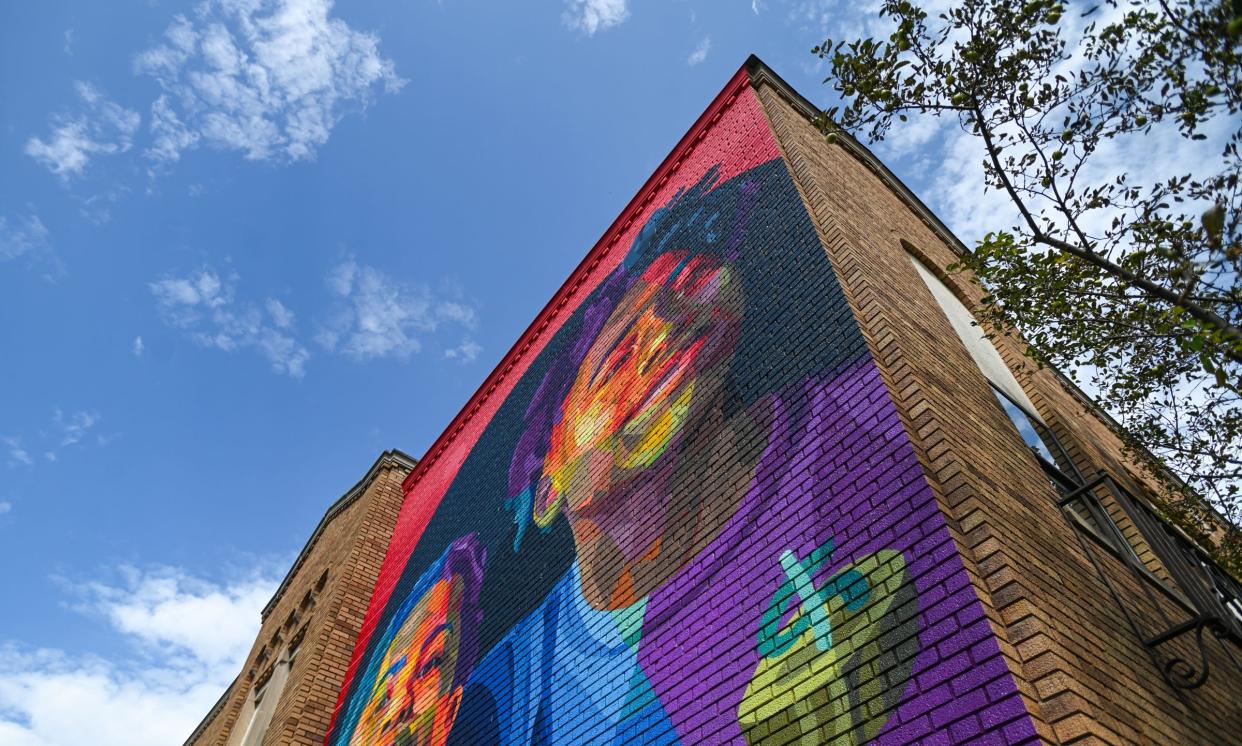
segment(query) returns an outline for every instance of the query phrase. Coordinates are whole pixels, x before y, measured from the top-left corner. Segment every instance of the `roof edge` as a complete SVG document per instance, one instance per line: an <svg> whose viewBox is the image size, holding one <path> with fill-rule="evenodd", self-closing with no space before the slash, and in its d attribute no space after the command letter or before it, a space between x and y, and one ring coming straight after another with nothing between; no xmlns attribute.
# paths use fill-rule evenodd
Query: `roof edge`
<svg viewBox="0 0 1242 746"><path fill-rule="evenodd" d="M970 251L918 196L869 149L850 133L834 122L830 122L839 145L871 171L893 192L948 246L960 255L968 255ZM752 53L743 65L750 76L752 86L768 85L809 121L818 126L823 112L795 89L760 58Z"/></svg>
<svg viewBox="0 0 1242 746"><path fill-rule="evenodd" d="M185 746L189 746L202 735L210 724L224 707L230 694L240 677L240 673L226 688L213 706L183 743Z"/></svg>
<svg viewBox="0 0 1242 746"><path fill-rule="evenodd" d="M418 460L396 448L383 451L363 477L329 507L319 522L270 600L261 611L261 621L265 622L273 609L280 600L329 523L361 496L384 468L395 464L412 470ZM240 673L227 687L211 708L184 742L188 746L200 737L224 708L239 679Z"/></svg>
<svg viewBox="0 0 1242 746"><path fill-rule="evenodd" d="M377 477L382 469L395 465L411 470L417 465L418 460L395 448L384 451L376 460L361 479L349 489L329 507L305 544L270 600L261 611L261 620L265 621L278 603L330 522L360 497Z"/></svg>

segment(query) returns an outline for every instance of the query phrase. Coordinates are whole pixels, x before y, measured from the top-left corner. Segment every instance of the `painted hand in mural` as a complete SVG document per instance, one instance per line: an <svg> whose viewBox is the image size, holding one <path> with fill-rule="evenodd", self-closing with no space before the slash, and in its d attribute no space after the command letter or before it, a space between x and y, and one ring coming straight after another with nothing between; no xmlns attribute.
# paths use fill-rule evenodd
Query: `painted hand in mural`
<svg viewBox="0 0 1242 746"><path fill-rule="evenodd" d="M823 572L831 561L834 546L831 540L801 560L787 550L780 559L786 579L774 593L764 615L757 642L762 657L739 707L739 721L750 744L804 743L849 746L866 743L876 736L893 715L910 679L917 645L918 613L915 594L902 553L886 550L870 554L831 574Z"/></svg>
<svg viewBox="0 0 1242 746"><path fill-rule="evenodd" d="M377 669L367 672L374 675L370 696L363 707L350 740L350 745L403 746L444 746L459 710L463 687L472 670L480 614L477 607L478 591L481 581L483 553L471 535L456 542L421 585L422 592L411 597L390 623L387 646Z"/></svg>

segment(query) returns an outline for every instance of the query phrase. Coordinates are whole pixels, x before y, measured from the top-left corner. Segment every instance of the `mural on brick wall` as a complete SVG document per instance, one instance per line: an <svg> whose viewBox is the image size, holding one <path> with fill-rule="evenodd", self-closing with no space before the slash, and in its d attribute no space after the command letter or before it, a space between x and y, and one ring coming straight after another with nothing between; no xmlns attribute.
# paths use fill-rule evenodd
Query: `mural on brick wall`
<svg viewBox="0 0 1242 746"><path fill-rule="evenodd" d="M735 84L734 100L616 244L614 257L564 312L455 465L434 463L442 489L412 485L328 740L332 744L473 744L792 743L849 744L915 738L934 707L967 707L929 700L952 675L929 633L948 614L968 663L1003 682L1005 673L983 619L901 425L751 89Z"/></svg>

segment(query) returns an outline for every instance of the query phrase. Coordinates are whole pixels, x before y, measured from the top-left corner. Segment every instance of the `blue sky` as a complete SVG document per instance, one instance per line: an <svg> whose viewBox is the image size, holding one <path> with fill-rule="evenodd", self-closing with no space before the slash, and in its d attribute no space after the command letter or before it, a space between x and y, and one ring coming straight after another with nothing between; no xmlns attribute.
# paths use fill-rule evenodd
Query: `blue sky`
<svg viewBox="0 0 1242 746"><path fill-rule="evenodd" d="M107 712L97 743L168 743L184 737L239 669L265 601L327 506L389 446L418 456L427 448L563 279L749 53L757 53L806 95L826 105L828 92L810 46L872 25L852 4L820 0L540 0L536 2L253 0L5 3L0 13L0 322L0 584L8 611L0 621L0 743L77 743L77 726ZM932 123L913 123L878 151L965 239L975 238L1002 207L982 199L972 142Z"/></svg>

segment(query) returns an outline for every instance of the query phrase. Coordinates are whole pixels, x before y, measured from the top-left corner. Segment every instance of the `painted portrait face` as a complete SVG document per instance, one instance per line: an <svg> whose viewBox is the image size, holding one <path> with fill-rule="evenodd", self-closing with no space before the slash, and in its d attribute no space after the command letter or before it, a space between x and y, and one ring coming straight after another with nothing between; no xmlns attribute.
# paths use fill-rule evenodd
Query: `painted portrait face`
<svg viewBox="0 0 1242 746"><path fill-rule="evenodd" d="M464 581L460 575L454 574L436 581L411 609L387 648L370 698L362 714L350 743L386 746L442 746L446 742L460 703L462 684L457 675L458 653L461 642L463 589Z"/></svg>
<svg viewBox="0 0 1242 746"><path fill-rule="evenodd" d="M623 296L592 343L562 404L563 417L554 427L534 505L536 522L545 525L561 508L574 518L599 518L639 479L643 478L679 438L694 426L702 414L720 402L730 358L738 342L742 312L742 297L735 268L716 254L690 255L681 251L664 253L653 261Z"/></svg>

